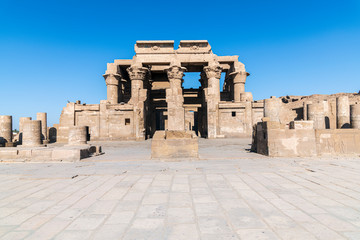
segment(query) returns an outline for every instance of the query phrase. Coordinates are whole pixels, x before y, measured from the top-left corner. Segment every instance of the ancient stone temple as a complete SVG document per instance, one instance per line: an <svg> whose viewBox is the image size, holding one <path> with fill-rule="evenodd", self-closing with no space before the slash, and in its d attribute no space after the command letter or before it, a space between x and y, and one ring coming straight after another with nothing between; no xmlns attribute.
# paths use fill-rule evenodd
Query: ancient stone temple
<svg viewBox="0 0 360 240"><path fill-rule="evenodd" d="M178 48L174 50L174 41L137 41L135 45L135 56L131 59L117 59L112 63L108 63L106 72L103 76L107 87L107 100L103 100L98 104L83 104L79 101L75 103L68 103L62 112L59 125L57 129L57 141L66 143L69 133L69 129L73 126L87 126L91 140L121 140L130 139L143 140L152 137L157 130L181 131L192 130L200 137L212 138L229 137L242 137L251 136L252 126L263 118L263 103L253 102L251 93L245 91L245 84L248 74L243 63L239 62L238 56L218 56L213 53L209 42L202 41L181 41ZM197 89L184 89L183 84L183 77L188 72L198 72L201 86ZM225 78L223 86L219 86L222 74Z"/></svg>

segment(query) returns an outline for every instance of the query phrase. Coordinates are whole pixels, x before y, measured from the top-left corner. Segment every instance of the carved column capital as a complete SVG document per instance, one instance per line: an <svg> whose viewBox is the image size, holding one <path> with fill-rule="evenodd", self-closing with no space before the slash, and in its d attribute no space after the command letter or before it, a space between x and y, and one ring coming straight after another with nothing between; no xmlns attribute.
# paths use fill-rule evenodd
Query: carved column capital
<svg viewBox="0 0 360 240"><path fill-rule="evenodd" d="M221 77L222 70L223 68L219 65L210 65L212 66L208 66L204 67L204 71L206 75L206 76L208 79L211 78L215 78L220 79Z"/></svg>
<svg viewBox="0 0 360 240"><path fill-rule="evenodd" d="M184 75L184 73L186 70L186 68L178 66L171 66L170 68L166 69L165 70L167 74L169 80L172 79L182 79Z"/></svg>
<svg viewBox="0 0 360 240"><path fill-rule="evenodd" d="M238 71L240 72L233 72L229 74L230 76L231 77L232 77L234 84L239 83L245 83L246 81L247 76L251 75L247 72L243 71Z"/></svg>
<svg viewBox="0 0 360 240"><path fill-rule="evenodd" d="M131 66L127 68L127 72L128 72L130 80L140 80L144 81L145 80L148 73L149 73L149 69L144 67L132 66Z"/></svg>
<svg viewBox="0 0 360 240"><path fill-rule="evenodd" d="M121 75L112 73L108 73L103 75L104 79L105 79L106 85L114 85L118 86L119 84L120 79L121 81Z"/></svg>

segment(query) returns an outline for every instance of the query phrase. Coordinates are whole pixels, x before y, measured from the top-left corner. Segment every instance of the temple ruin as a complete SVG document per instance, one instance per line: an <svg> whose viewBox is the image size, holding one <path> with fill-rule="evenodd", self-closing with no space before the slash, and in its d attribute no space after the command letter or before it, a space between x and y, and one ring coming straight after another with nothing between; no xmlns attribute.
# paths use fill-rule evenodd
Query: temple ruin
<svg viewBox="0 0 360 240"><path fill-rule="evenodd" d="M0 146L6 147L21 146L20 150L0 150L0 157L21 158L26 155L36 159L62 159L60 152L53 148L42 149L48 144L56 142L65 144L65 151L71 151L70 159L80 159L93 153L101 154L101 146L90 147L86 141L143 140L152 139L152 158L172 158L177 157L198 158L198 138L253 138L252 151L269 156L320 156L330 154L360 154L360 93L340 93L328 95L270 97L269 99L254 101L251 92L245 92L245 84L248 76L244 64L239 61L238 56L218 56L214 54L208 42L204 40L181 41L178 48L174 50L174 41L137 41L135 45L135 56L131 59L117 59L107 65L104 77L107 88L107 100L101 100L99 104L86 104L79 101L69 103L63 108L60 118L60 122L52 127L47 128L47 113L37 113L37 119L33 120L29 117L21 117L19 123L19 134L12 136L12 116L0 116ZM198 73L200 87L187 89L183 87L184 77L187 73ZM219 84L223 78L223 86Z"/></svg>
<svg viewBox="0 0 360 240"><path fill-rule="evenodd" d="M177 131L194 131L200 137L205 137L209 139L227 137L251 137L252 126L263 118L263 103L253 102L251 93L245 91L245 84L248 74L243 63L238 61L238 56L218 56L214 54L208 41L180 41L179 49L174 49L174 41L137 41L135 45L135 56L131 59L117 59L112 63L108 63L104 77L107 88L107 100L103 100L98 104L83 104L79 101L74 103L68 103L62 112L57 130L59 142L66 142L68 137L68 130L71 126L78 125L89 126L90 140L144 140L153 137L156 131L162 130ZM184 75L188 72L194 72L199 73L199 81L202 86L197 89L185 89L182 85ZM224 86L219 86L222 72L225 76Z"/></svg>

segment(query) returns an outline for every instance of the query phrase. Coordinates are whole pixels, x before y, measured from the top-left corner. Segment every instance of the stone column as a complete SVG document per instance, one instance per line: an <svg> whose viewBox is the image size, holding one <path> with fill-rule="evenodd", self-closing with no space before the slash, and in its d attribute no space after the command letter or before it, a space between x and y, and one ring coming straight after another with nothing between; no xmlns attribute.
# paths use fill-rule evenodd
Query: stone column
<svg viewBox="0 0 360 240"><path fill-rule="evenodd" d="M69 132L68 143L70 145L86 145L87 143L87 127L85 126L73 126L69 128Z"/></svg>
<svg viewBox="0 0 360 240"><path fill-rule="evenodd" d="M214 61L210 61L208 66L204 67L204 71L206 75L207 79L207 95L206 99L207 103L207 132L208 138L216 138L218 131L218 104L220 100L220 81L222 69L218 62Z"/></svg>
<svg viewBox="0 0 360 240"><path fill-rule="evenodd" d="M1 116L0 117L0 146L4 146L8 143L11 143L12 141L12 116L9 116L3 115Z"/></svg>
<svg viewBox="0 0 360 240"><path fill-rule="evenodd" d="M350 108L351 124L351 128L356 129L360 129L360 104L354 104L356 105L351 105Z"/></svg>
<svg viewBox="0 0 360 240"><path fill-rule="evenodd" d="M22 144L23 132L24 125L25 121L32 120L32 118L30 117L20 117L19 122L19 144Z"/></svg>
<svg viewBox="0 0 360 240"><path fill-rule="evenodd" d="M39 113L37 113L37 120L40 120L41 122L41 137L43 144L45 144L49 142L48 140L47 131L47 113L43 112Z"/></svg>
<svg viewBox="0 0 360 240"><path fill-rule="evenodd" d="M280 118L281 104L282 104L281 99L274 97L269 98L271 99L265 99L264 102L264 117L269 117L270 119L270 121L280 122Z"/></svg>
<svg viewBox="0 0 360 240"><path fill-rule="evenodd" d="M246 72L234 72L229 74L233 77L233 82L234 98L234 102L239 102L241 101L240 96L241 93L245 92L245 86L246 78L249 74Z"/></svg>
<svg viewBox="0 0 360 240"><path fill-rule="evenodd" d="M41 138L41 121L39 120L27 120L24 122L23 131L23 138L22 145L31 147L40 146L42 145Z"/></svg>
<svg viewBox="0 0 360 240"><path fill-rule="evenodd" d="M323 101L317 101L315 102L307 105L307 120L312 120L314 123L314 129L325 129L325 122L324 105Z"/></svg>
<svg viewBox="0 0 360 240"><path fill-rule="evenodd" d="M350 109L348 96L341 96L336 98L336 105L337 111L336 109L337 115L337 127L338 129L343 128L350 128Z"/></svg>
<svg viewBox="0 0 360 240"><path fill-rule="evenodd" d="M23 130L24 122L28 120L32 120L32 118L30 117L20 117L19 122L19 133L23 132Z"/></svg>
<svg viewBox="0 0 360 240"><path fill-rule="evenodd" d="M180 64L176 64L165 70L167 74L170 84L170 88L166 90L166 97L168 116L168 130L172 130L185 131L185 114L183 104L184 101L182 87L182 79L184 75L184 71L187 69L183 67L182 68Z"/></svg>
<svg viewBox="0 0 360 240"><path fill-rule="evenodd" d="M149 72L149 69L142 67L142 65L138 63L131 66L127 69L128 74L131 81L131 98L129 103L134 105L134 128L135 138L138 140L145 140L145 136L146 128L145 124L146 122L144 111L145 104L144 103L147 98L147 90L143 88L144 82Z"/></svg>
<svg viewBox="0 0 360 240"><path fill-rule="evenodd" d="M121 91L119 91L119 79L121 78L120 75L112 73L107 73L102 76L105 78L105 79L107 87L107 99L111 104L115 104L119 103L119 93L121 93Z"/></svg>

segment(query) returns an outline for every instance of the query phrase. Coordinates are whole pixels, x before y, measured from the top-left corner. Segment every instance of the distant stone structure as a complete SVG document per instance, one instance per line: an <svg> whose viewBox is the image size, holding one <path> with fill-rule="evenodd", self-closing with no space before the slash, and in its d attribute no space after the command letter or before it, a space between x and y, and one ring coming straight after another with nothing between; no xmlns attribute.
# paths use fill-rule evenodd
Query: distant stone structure
<svg viewBox="0 0 360 240"><path fill-rule="evenodd" d="M251 136L252 126L263 118L263 103L254 102L251 93L245 91L245 84L248 74L243 63L239 62L238 56L218 56L213 53L210 44L206 41L180 41L179 49L174 49L174 41L137 41L135 45L135 56L131 59L120 59L108 64L104 76L107 87L107 100L103 100L98 104L81 104L80 101L68 103L62 112L57 130L57 142L68 142L69 128L73 126L89 126L90 140L143 140L153 137L156 131L162 130L177 131L193 130L199 137L214 138ZM184 75L188 72L199 72L199 81L201 85L198 89L185 89L182 85ZM224 73L224 85L220 87L220 79Z"/></svg>
<svg viewBox="0 0 360 240"><path fill-rule="evenodd" d="M274 98L265 100L265 117L262 121L257 123L253 137L252 149L259 153L270 156L281 156L285 157L294 156L307 157L311 156L355 154L360 154L360 95L342 93L331 95L314 95L310 96ZM266 106L269 101L271 102L272 108ZM266 113L268 108L270 109L270 114Z"/></svg>
<svg viewBox="0 0 360 240"><path fill-rule="evenodd" d="M86 141L141 140L152 138L152 158L180 158L185 157L198 158L198 138L253 137L252 151L271 156L316 156L330 154L360 154L360 93L341 93L330 95L290 96L277 98L273 96L268 99L254 101L251 92L245 92L245 83L248 76L243 63L239 62L238 56L218 56L213 53L210 44L204 40L180 41L179 49L174 49L174 41L137 41L135 45L135 56L131 59L117 59L112 63L108 63L104 77L107 88L107 100L101 100L99 104L86 104L79 101L69 103L63 108L59 123L50 128L47 127L47 113L37 113L37 121L30 118L20 118L20 133L13 141L12 116L0 116L0 146L11 146L22 144L25 148L43 146L50 142L64 143L75 154L71 159L78 159L92 154L91 146ZM187 72L194 72L199 74L200 87L196 89L187 89L183 87L184 77ZM60 152L49 150L38 150L52 155L51 159L62 159ZM20 158L22 153L11 149L14 158ZM101 147L97 146L95 153L100 154ZM222 76L224 80L223 86L219 86ZM5 150L1 154L9 155L9 151ZM38 159L36 154L32 154L32 159Z"/></svg>

